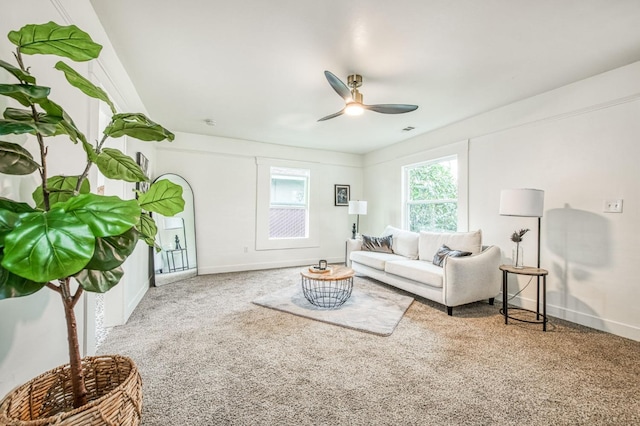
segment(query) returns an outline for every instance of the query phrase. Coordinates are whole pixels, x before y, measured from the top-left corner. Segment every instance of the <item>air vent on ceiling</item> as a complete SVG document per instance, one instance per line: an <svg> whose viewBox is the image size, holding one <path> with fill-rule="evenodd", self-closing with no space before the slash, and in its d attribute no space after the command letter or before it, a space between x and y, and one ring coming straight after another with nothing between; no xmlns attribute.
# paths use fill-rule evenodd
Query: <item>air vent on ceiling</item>
<svg viewBox="0 0 640 426"><path fill-rule="evenodd" d="M412 126L408 126L402 129L403 132L407 132L411 131L415 129L416 128Z"/></svg>

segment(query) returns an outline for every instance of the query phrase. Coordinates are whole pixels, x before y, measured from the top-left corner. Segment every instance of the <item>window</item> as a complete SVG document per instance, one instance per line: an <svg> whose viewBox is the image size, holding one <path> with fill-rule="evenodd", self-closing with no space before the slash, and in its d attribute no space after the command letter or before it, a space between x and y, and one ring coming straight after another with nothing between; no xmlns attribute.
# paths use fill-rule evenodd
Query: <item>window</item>
<svg viewBox="0 0 640 426"><path fill-rule="evenodd" d="M429 162L411 165L403 168L404 178L405 219L408 229L415 232L422 231L456 231L458 227L458 166L457 155L438 159Z"/></svg>
<svg viewBox="0 0 640 426"><path fill-rule="evenodd" d="M306 238L308 234L308 196L309 170L277 167L271 167L271 172L269 218L269 239L288 238Z"/></svg>
<svg viewBox="0 0 640 426"><path fill-rule="evenodd" d="M320 210L318 191L318 186L313 183L313 176L318 176L317 165L313 163L260 157L256 157L257 174L256 215L256 250L275 250L309 248L319 247L320 241L320 215L315 213Z"/></svg>

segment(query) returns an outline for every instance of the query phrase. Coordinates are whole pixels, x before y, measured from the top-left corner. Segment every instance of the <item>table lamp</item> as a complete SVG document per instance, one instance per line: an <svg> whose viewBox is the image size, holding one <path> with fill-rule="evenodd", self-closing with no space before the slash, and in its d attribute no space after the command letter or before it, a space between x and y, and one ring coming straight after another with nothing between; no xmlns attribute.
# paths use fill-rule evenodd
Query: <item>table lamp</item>
<svg viewBox="0 0 640 426"><path fill-rule="evenodd" d="M541 219L544 209L544 191L537 189L522 188L520 189L507 189L501 191L499 214L507 216L532 217L538 217L537 251L537 267L540 268L540 247Z"/></svg>
<svg viewBox="0 0 640 426"><path fill-rule="evenodd" d="M349 201L348 210L348 214L353 214L357 215L357 226L355 223L352 231L354 239L359 232L359 215L367 215L367 201L353 200L355 201Z"/></svg>

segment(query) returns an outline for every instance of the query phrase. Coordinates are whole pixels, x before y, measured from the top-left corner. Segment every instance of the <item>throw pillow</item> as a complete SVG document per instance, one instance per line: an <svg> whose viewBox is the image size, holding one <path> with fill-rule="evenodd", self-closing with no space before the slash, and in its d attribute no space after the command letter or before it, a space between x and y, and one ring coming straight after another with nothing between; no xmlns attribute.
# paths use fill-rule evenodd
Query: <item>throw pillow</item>
<svg viewBox="0 0 640 426"><path fill-rule="evenodd" d="M394 253L392 247L392 237L391 235L383 237L377 237L362 235L363 242L362 243L362 250L367 251L387 253Z"/></svg>
<svg viewBox="0 0 640 426"><path fill-rule="evenodd" d="M471 252L450 249L447 245L442 245L440 249L435 253L433 260L433 264L442 268L445 258L449 256L452 257L461 257L468 256L472 254Z"/></svg>

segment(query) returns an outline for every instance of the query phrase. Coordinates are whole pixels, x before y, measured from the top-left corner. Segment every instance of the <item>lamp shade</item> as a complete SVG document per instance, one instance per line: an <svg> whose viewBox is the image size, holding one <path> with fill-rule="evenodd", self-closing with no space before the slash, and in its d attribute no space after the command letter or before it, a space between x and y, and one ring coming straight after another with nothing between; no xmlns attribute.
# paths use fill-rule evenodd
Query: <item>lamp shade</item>
<svg viewBox="0 0 640 426"><path fill-rule="evenodd" d="M169 229L180 229L184 227L184 223L183 218L179 217L168 217L164 219L164 229L168 230Z"/></svg>
<svg viewBox="0 0 640 426"><path fill-rule="evenodd" d="M353 201L349 201L348 212L348 214L365 215L367 214L367 201L364 201L357 200Z"/></svg>
<svg viewBox="0 0 640 426"><path fill-rule="evenodd" d="M500 207L499 214L509 216L536 217L542 217L544 209L544 190L523 188L521 189L507 189L501 191L500 202Z"/></svg>

